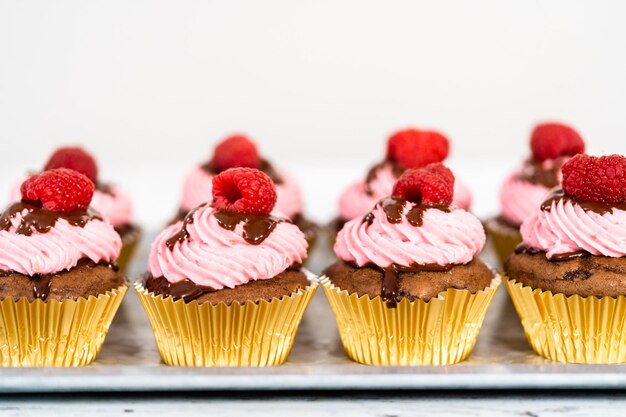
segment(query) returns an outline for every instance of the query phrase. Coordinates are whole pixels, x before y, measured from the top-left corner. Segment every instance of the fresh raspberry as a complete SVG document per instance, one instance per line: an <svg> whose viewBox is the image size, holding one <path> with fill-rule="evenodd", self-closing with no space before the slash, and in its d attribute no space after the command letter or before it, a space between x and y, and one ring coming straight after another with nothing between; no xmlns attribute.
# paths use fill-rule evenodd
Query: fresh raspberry
<svg viewBox="0 0 626 417"><path fill-rule="evenodd" d="M276 202L277 196L275 186L269 176L259 170L251 168L231 168L213 177L212 184L213 206L217 209L223 209L256 215L266 215L270 214Z"/></svg>
<svg viewBox="0 0 626 417"><path fill-rule="evenodd" d="M245 136L241 135L235 135L227 138L221 142L215 147L212 162L212 166L216 172L221 172L230 168L242 167L253 168L258 168L260 164L260 159L256 145L249 139Z"/></svg>
<svg viewBox="0 0 626 417"><path fill-rule="evenodd" d="M448 156L449 150L449 143L447 138L443 135L434 131L411 129L406 129L395 133L388 139L387 150L387 159L394 161L406 168L418 168L433 163L441 162Z"/></svg>
<svg viewBox="0 0 626 417"><path fill-rule="evenodd" d="M548 159L554 159L563 156L572 156L576 154L584 152L585 145L583 140L576 130L569 126L557 123L544 123L536 126L531 135L530 147L535 160L542 161Z"/></svg>
<svg viewBox="0 0 626 417"><path fill-rule="evenodd" d="M77 171L65 168L59 168L48 170L30 177L22 184L21 189L22 199L27 202L40 206L51 211L67 213L79 210L84 210L88 208L94 192L94 184L89 178Z"/></svg>
<svg viewBox="0 0 626 417"><path fill-rule="evenodd" d="M453 199L454 177L451 171L440 163L434 163L421 168L407 169L396 182L391 195L415 203L422 203L428 205L450 205Z"/></svg>
<svg viewBox="0 0 626 417"><path fill-rule="evenodd" d="M583 154L575 156L563 165L562 169L563 179L562 184L564 192L582 202L588 202L604 204L617 204L626 202L626 157L619 155L596 157Z"/></svg>
<svg viewBox="0 0 626 417"><path fill-rule="evenodd" d="M43 171L58 168L66 168L75 170L88 177L91 181L95 183L97 182L98 170L95 159L87 152L83 149L79 147L60 147L50 157L45 166Z"/></svg>

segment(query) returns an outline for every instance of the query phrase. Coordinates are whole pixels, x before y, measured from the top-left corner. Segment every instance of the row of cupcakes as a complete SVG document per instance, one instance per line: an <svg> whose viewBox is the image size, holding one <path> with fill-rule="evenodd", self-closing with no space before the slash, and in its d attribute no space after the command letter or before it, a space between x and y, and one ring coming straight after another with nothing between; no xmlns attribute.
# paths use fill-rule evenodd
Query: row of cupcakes
<svg viewBox="0 0 626 417"><path fill-rule="evenodd" d="M305 234L277 207L278 189L269 176L256 168L227 168L211 178L211 197L159 234L151 249L147 273L135 283L149 318L164 362L183 365L268 365L285 361L302 316L319 282L300 267L308 252ZM327 269L321 282L335 314L346 352L356 361L372 364L451 364L469 356L489 305L502 278L476 257L486 242L482 225L472 214L454 204L455 178L440 162L404 170L386 197L374 203L368 212L345 223L336 238L335 251L340 260ZM0 217L0 260L3 322L12 324L0 329L4 341L0 353L4 365L80 365L93 361L128 285L116 264L123 242L108 218L88 208L97 186L80 172L62 166L30 176L20 187L21 200L12 204ZM555 194L522 224L525 245L506 264L508 286L532 345L541 355L557 360L577 362L622 362L626 353L621 335L624 315L619 266L622 258L625 158L618 156L596 158L580 154L563 165L563 192ZM573 269L560 271L561 266L571 262Z"/></svg>

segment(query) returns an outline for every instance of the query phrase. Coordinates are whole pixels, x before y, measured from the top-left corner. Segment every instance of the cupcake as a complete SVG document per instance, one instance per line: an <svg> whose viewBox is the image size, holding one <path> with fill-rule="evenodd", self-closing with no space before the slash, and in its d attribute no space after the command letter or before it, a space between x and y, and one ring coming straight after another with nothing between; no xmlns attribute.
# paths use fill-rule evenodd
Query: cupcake
<svg viewBox="0 0 626 417"><path fill-rule="evenodd" d="M339 216L333 223L332 227L337 231L350 219L365 216L378 201L390 195L393 187L399 176L408 168L417 168L444 161L449 154L449 140L439 132L425 130L409 129L399 131L390 136L387 142L387 153L386 158L369 169L365 178L353 183L344 190L339 199ZM469 211L472 197L469 188L458 180L455 183L453 201L456 206Z"/></svg>
<svg viewBox="0 0 626 417"><path fill-rule="evenodd" d="M584 151L585 145L580 135L571 127L556 123L547 123L537 125L532 132L530 141L531 155L523 164L509 175L501 186L500 195L501 214L485 221L485 227L501 265L521 241L520 226L525 219L533 215L552 188L558 186L560 182L560 169L563 163L576 154Z"/></svg>
<svg viewBox="0 0 626 417"><path fill-rule="evenodd" d="M61 147L54 152L44 166L44 170L59 168L66 168L75 170L87 176L96 186L90 206L98 212L110 222L121 237L123 245L117 263L122 272L126 272L130 260L138 244L141 234L141 229L133 221L133 209L130 197L120 186L99 181L97 164L93 156L80 147ZM11 192L11 201L19 201L21 197L20 192L20 187L22 180L14 186Z"/></svg>
<svg viewBox="0 0 626 417"><path fill-rule="evenodd" d="M187 214L184 220L171 225L158 235L150 250L148 271L135 285L150 320L161 357L167 365L201 366L264 366L281 364L286 360L304 312L317 286L315 279L300 267L307 255L307 244L304 234L288 217L274 209L277 199L276 187L266 173L250 168L232 168L212 177L212 202L199 205Z"/></svg>
<svg viewBox="0 0 626 417"><path fill-rule="evenodd" d="M555 189L521 226L523 244L506 260L505 269L508 278L507 287L520 317L530 345L539 355L555 361L573 363L626 363L626 217L626 158L620 155L597 157L580 154L567 161L562 168L562 189Z"/></svg>
<svg viewBox="0 0 626 417"><path fill-rule="evenodd" d="M115 313L127 289L124 277L116 263L122 244L121 239L108 220L89 207L94 191L94 184L90 179L74 170L59 168L31 176L21 186L21 200L10 204L0 217L0 323L0 365L5 366L75 366L88 364L94 360L101 347Z"/></svg>
<svg viewBox="0 0 626 417"><path fill-rule="evenodd" d="M421 168L406 170L395 183L390 196L379 201L369 213L347 222L338 234L334 248L339 261L327 268L321 281L335 315L344 348L349 357L358 362L373 365L444 365L460 362L470 355L487 310L500 283L500 277L477 257L485 242L485 235L481 222L470 213L453 205L454 177L448 169L438 163Z"/></svg>
<svg viewBox="0 0 626 417"><path fill-rule="evenodd" d="M260 157L255 143L245 136L241 135L234 135L225 139L216 146L212 157L209 161L195 168L189 172L184 180L179 210L173 222L183 220L189 211L206 202L211 193L213 177L227 169L239 167L255 168L263 172L271 178L275 185L277 194L276 209L285 215L305 233L309 246L313 246L317 236L318 226L304 216L302 192L296 179L287 171L275 169L271 163Z"/></svg>

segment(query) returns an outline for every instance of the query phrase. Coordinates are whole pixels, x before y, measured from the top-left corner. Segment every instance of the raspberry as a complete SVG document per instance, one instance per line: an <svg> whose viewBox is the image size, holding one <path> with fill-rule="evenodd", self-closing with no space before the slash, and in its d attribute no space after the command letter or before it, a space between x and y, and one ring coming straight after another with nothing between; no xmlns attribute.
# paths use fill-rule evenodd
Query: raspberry
<svg viewBox="0 0 626 417"><path fill-rule="evenodd" d="M84 210L88 208L92 198L95 186L92 181L84 175L71 169L63 168L48 170L30 177L22 184L21 188L22 200L40 206L51 211L67 213L79 210Z"/></svg>
<svg viewBox="0 0 626 417"><path fill-rule="evenodd" d="M274 207L277 197L275 186L269 176L259 170L251 168L231 168L219 174L213 178L212 183L213 206L217 209L223 209L256 215L269 215Z"/></svg>
<svg viewBox="0 0 626 417"><path fill-rule="evenodd" d="M88 177L91 181L95 183L97 182L98 170L95 159L88 153L80 147L60 147L50 157L45 166L43 171L58 168L66 168L75 170Z"/></svg>
<svg viewBox="0 0 626 417"><path fill-rule="evenodd" d="M448 156L449 150L449 143L447 138L443 135L434 131L411 129L406 129L395 133L388 139L387 152L387 159L394 161L406 168L418 168L433 163L441 162Z"/></svg>
<svg viewBox="0 0 626 417"><path fill-rule="evenodd" d="M626 157L619 155L596 157L583 154L575 156L563 165L562 169L563 179L562 183L564 192L582 202L588 202L604 204L617 204L626 202Z"/></svg>
<svg viewBox="0 0 626 417"><path fill-rule="evenodd" d="M422 203L428 205L439 205L437 204L449 205L452 203L453 195L454 177L451 171L440 163L434 163L421 168L407 169L396 182L391 195L415 203Z"/></svg>
<svg viewBox="0 0 626 417"><path fill-rule="evenodd" d="M530 144L533 157L537 160L542 161L548 159L554 159L563 156L572 156L578 153L584 152L585 146L584 142L580 135L572 127L557 123L546 123L537 125L532 132Z"/></svg>
<svg viewBox="0 0 626 417"><path fill-rule="evenodd" d="M217 172L221 172L230 168L242 167L253 168L258 168L260 164L260 158L255 143L243 135L235 135L227 138L218 144L215 148L212 160L213 169Z"/></svg>

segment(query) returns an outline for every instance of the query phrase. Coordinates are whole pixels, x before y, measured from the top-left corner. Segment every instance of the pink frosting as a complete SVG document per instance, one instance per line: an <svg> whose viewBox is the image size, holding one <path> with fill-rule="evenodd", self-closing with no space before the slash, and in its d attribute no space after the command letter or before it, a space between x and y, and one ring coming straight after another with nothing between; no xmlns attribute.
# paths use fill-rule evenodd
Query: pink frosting
<svg viewBox="0 0 626 417"><path fill-rule="evenodd" d="M132 223L133 208L130 196L120 187L116 185L111 185L110 188L111 193L107 193L96 189L92 198L91 207L100 213L104 217L108 219L111 224L115 227L126 225ZM24 176L17 182L13 186L10 191L10 202L21 201L21 194L20 189L21 185L29 176Z"/></svg>
<svg viewBox="0 0 626 417"><path fill-rule="evenodd" d="M110 193L97 190L95 190L91 203L91 207L107 218L114 227L124 226L131 223L132 221L133 208L131 198L123 189L116 185L110 185Z"/></svg>
<svg viewBox="0 0 626 417"><path fill-rule="evenodd" d="M538 209L551 189L539 184L534 184L524 180L517 178L517 174L513 174L506 179L500 190L500 199L502 214L507 221L512 224L519 225L527 218L533 215Z"/></svg>
<svg viewBox="0 0 626 417"><path fill-rule="evenodd" d="M183 183L183 188L180 208L185 211L189 211L198 206L206 202L211 200L212 188L212 178L214 177L201 167L196 167L188 173ZM276 209L290 218L302 212L303 206L302 192L295 178L289 173L284 171L280 171L282 183L276 185L277 198Z"/></svg>
<svg viewBox="0 0 626 417"><path fill-rule="evenodd" d="M371 194L366 193L366 180L360 180L350 185L341 195L339 201L339 214L342 219L349 220L367 214L374 206L377 202L391 194L394 185L397 179L393 173L391 165L387 164L377 170L375 178L369 183ZM472 199L471 193L467 185L455 178L453 205L468 211L471 204Z"/></svg>
<svg viewBox="0 0 626 417"><path fill-rule="evenodd" d="M0 270L11 271L30 276L37 274L49 274L71 269L76 265L80 259L87 258L96 263L101 262L114 262L119 255L122 244L120 237L109 222L105 220L93 219L87 222L84 227L73 226L63 219L58 219L53 227L47 232L41 233L33 229L32 234L28 236L16 233L16 229L27 210L14 216L11 220L12 226L7 230L0 231Z"/></svg>
<svg viewBox="0 0 626 417"><path fill-rule="evenodd" d="M450 213L432 207L423 213L423 225L413 227L404 215L400 223L390 223L382 206L378 204L373 211L374 218L371 224L359 217L347 222L339 233L334 248L335 252L340 259L349 262L354 262L361 267L369 262L384 268L393 264L408 266L415 264L435 264L439 265L464 264L471 261L482 249L485 243L485 234L482 225L478 219L463 209L451 209ZM404 214L412 207L412 203L405 203Z"/></svg>
<svg viewBox="0 0 626 417"><path fill-rule="evenodd" d="M600 255L610 257L621 257L626 256L626 212L615 208L610 212L602 214L587 210L569 200L562 199L552 202L550 210L535 209L535 214L525 220L521 227L521 233L524 241L529 247L546 252L548 258L561 254L575 252L583 250L595 255Z"/></svg>
<svg viewBox="0 0 626 417"><path fill-rule="evenodd" d="M286 270L289 266L302 262L306 257L308 245L302 232L290 222L279 222L266 239L256 246L247 242L243 238L243 223L238 224L234 230L228 230L219 225L214 215L215 210L207 204L193 214L193 221L186 226L189 237L181 242L177 242L170 250L165 243L182 228L182 221L170 226L160 233L151 247L148 264L150 273L156 277L162 276L173 283L188 279L201 286L207 286L218 290L226 287L231 288L255 280L269 279Z"/></svg>

